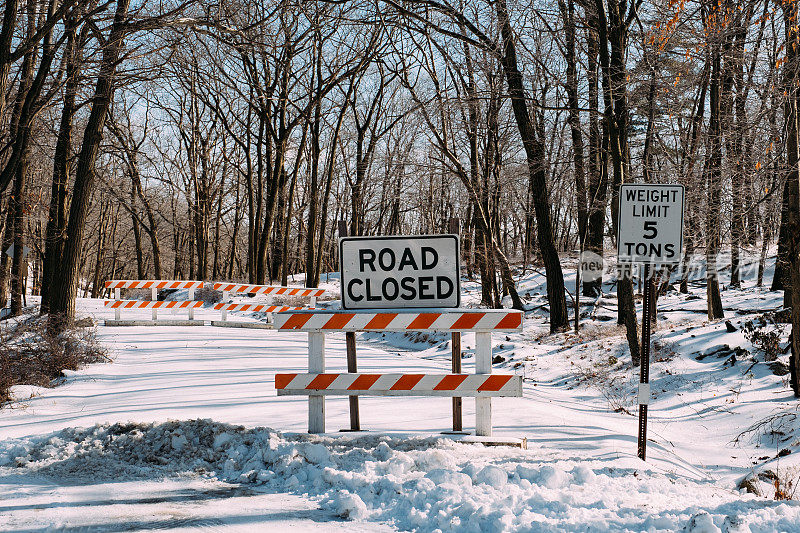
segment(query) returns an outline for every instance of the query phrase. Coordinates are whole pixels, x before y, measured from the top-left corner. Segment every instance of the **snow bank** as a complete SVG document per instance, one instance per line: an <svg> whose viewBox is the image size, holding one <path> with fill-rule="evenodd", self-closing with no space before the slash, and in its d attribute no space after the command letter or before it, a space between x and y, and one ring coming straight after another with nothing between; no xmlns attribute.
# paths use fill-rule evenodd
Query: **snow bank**
<svg viewBox="0 0 800 533"><path fill-rule="evenodd" d="M0 467L6 471L81 481L156 479L178 476L205 477L233 483L256 484L280 492L292 492L317 498L322 508L346 519L384 521L404 530L423 531L653 531L727 532L800 531L800 503L776 502L675 476L621 467L614 460L541 459L541 453L508 448L487 448L435 438L404 438L388 436L320 437L301 435L285 435L268 428L249 429L200 419L154 424L105 424L83 429L69 428L43 438L0 441Z"/></svg>

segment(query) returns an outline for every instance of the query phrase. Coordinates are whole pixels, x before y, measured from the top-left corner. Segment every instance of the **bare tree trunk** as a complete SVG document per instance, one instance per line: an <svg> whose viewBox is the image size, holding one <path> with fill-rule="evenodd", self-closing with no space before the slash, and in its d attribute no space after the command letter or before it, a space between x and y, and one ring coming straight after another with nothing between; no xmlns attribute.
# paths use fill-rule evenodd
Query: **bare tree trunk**
<svg viewBox="0 0 800 533"><path fill-rule="evenodd" d="M109 203L100 199L100 216L97 235L97 247L95 261L95 267L92 280L91 293L91 298L98 298L100 286L101 269L103 262L104 250L106 243L106 237L108 230L108 223L110 207ZM138 269L138 279L144 279L144 274ZM141 269L141 262L136 266ZM136 252L141 254L141 249Z"/></svg>
<svg viewBox="0 0 800 533"><path fill-rule="evenodd" d="M10 205L13 210L13 237L14 253L11 259L11 316L20 315L23 306L24 282L27 261L24 253L25 241L24 237L26 181L28 176L29 138L33 120L31 96L35 96L34 79L34 65L36 58L36 48L25 54L20 74L20 82L15 103L12 121L12 135L14 139L12 153L3 172L13 172L14 176ZM27 0L27 37L31 38L36 30L36 0Z"/></svg>
<svg viewBox="0 0 800 533"><path fill-rule="evenodd" d="M0 245L0 308L5 307L9 298L10 258L6 252L13 244L13 228L14 214L13 203L9 198L8 206L6 212L6 220L4 224L4 231Z"/></svg>
<svg viewBox="0 0 800 533"><path fill-rule="evenodd" d="M706 181L708 201L706 215L706 269L708 316L710 320L724 317L720 293L716 262L720 235L720 225L719 221L721 205L722 121L723 74L721 64L722 44L714 43L712 50L712 65L710 85L710 116L708 137L709 153L706 163Z"/></svg>
<svg viewBox="0 0 800 533"><path fill-rule="evenodd" d="M125 29L129 0L118 0L114 20L104 50L91 110L85 127L82 145L76 168L75 183L67 229L67 239L64 246L61 268L54 277L53 291L50 310L51 324L57 332L65 322L73 321L75 314L75 299L77 295L80 254L82 247L85 224L95 177L95 164L103 134L107 112L113 95L116 70L124 43Z"/></svg>
<svg viewBox="0 0 800 533"><path fill-rule="evenodd" d="M515 37L512 30L505 0L498 0L495 5L502 35L504 51L502 59L515 118L523 141L528 165L529 178L534 185L534 195L533 199L538 227L537 235L540 252L544 263L547 282L547 290L550 309L550 330L554 332L563 330L569 327L569 322L563 274L554 238L547 187L545 150L543 140L539 139L528 111L522 76L517 64ZM522 302L517 295L516 308L522 308Z"/></svg>
<svg viewBox="0 0 800 533"><path fill-rule="evenodd" d="M601 143L604 137L601 133L599 122L599 112L598 61L599 47L596 29L597 25L597 16L589 15L589 22L586 32L587 44L588 66L587 76L588 80L589 114L588 206L587 234L585 249L596 255L594 259L603 265L604 240L608 184L608 178L607 151L602 149ZM583 280L583 294L589 296L596 296L601 294L603 278L602 273L594 280Z"/></svg>
<svg viewBox="0 0 800 533"><path fill-rule="evenodd" d="M602 0L596 0L599 53L603 82L606 122L608 129L608 137L614 172L614 182L612 190L612 224L615 235L618 223L619 205L619 186L628 179L630 170L628 142L627 73L625 60L627 45L627 25L625 8L627 1L620 5L613 1L609 1L608 17ZM617 289L618 299L618 321L626 326L626 335L633 363L637 365L640 355L640 348L638 340L638 329L630 270L622 267L618 275ZM609 42L612 48L609 53Z"/></svg>
<svg viewBox="0 0 800 533"><path fill-rule="evenodd" d="M13 236L14 252L11 262L11 316L19 315L22 311L23 305L23 297L25 290L25 281L27 266L27 259L24 252L25 248L24 228L25 222L25 186L28 172L27 149L17 168L16 176L14 181L11 200L14 208L13 228Z"/></svg>
<svg viewBox="0 0 800 533"><path fill-rule="evenodd" d="M800 37L797 31L798 6L793 3L786 3L783 7L786 42L785 93L786 147L786 161L788 173L784 199L788 213L786 250L787 254L790 286L784 289L784 307L791 307L791 318L792 328L790 336L791 355L790 360L791 384L795 397L800 397L800 304L800 229L800 155L800 144L798 137L800 116L798 108L800 103L800 55L797 48L800 44Z"/></svg>
<svg viewBox="0 0 800 533"><path fill-rule="evenodd" d="M76 30L74 17L68 17L66 22L68 35L66 50L66 77L62 110L57 141L53 158L53 172L50 204L46 229L45 254L42 279L41 304L40 313L45 314L49 312L51 290L55 271L58 269L65 239L67 188L69 182L70 166L69 159L72 142L73 118L76 112L76 96L79 82L80 62L80 48Z"/></svg>
<svg viewBox="0 0 800 533"><path fill-rule="evenodd" d="M790 238L789 229L789 220L790 216L789 209L790 183L788 179L784 184L782 195L780 224L778 238L778 247L776 261L771 290L776 291L784 290L790 286L788 278L790 274L789 267L790 260L789 255L789 242Z"/></svg>
<svg viewBox="0 0 800 533"><path fill-rule="evenodd" d="M576 191L576 198L578 237L580 251L584 250L587 235L588 215L588 204L586 180L584 168L584 153L579 111L578 88L575 46L575 17L573 0L569 0L569 5L565 5L563 0L559 0L559 5L565 26L567 73L567 84L568 106L569 110L568 121L570 128L572 142Z"/></svg>

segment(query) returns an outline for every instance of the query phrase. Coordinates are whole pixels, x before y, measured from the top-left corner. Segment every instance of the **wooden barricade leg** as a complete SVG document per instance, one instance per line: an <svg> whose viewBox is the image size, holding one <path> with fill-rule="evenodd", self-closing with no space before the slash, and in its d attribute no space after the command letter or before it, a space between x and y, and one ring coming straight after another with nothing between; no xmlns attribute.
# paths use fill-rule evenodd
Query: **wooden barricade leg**
<svg viewBox="0 0 800 533"><path fill-rule="evenodd" d="M346 332L346 349L348 373L357 373L357 362L356 341L355 332ZM360 417L358 396L349 396L350 431L360 431Z"/></svg>
<svg viewBox="0 0 800 533"><path fill-rule="evenodd" d="M151 291L151 300L153 301L157 301L158 299L157 292L157 288L152 286ZM152 310L152 320L155 321L157 320L157 308L153 307Z"/></svg>
<svg viewBox="0 0 800 533"><path fill-rule="evenodd" d="M461 332L455 332L451 334L451 369L454 374L459 374L462 372L461 363ZM462 397L453 397L452 402L453 432L459 432L463 431L462 403ZM449 219L448 224L448 229L450 233L456 235L460 240L460 222L458 218L454 217Z"/></svg>
<svg viewBox="0 0 800 533"><path fill-rule="evenodd" d="M456 332L451 334L451 358L452 356L451 369L454 374L459 374L462 372L461 357L461 332ZM452 413L453 417L452 426L454 432L459 432L463 431L462 404L462 397L452 397Z"/></svg>
<svg viewBox="0 0 800 533"><path fill-rule="evenodd" d="M308 345L309 373L325 373L325 333L321 332L309 332L308 337ZM308 433L325 433L325 400L324 396L318 395L310 395L308 401L309 414Z"/></svg>
<svg viewBox="0 0 800 533"><path fill-rule="evenodd" d="M229 298L228 293L229 295L228 291L223 291L222 294L222 301L223 303L227 303ZM224 307L221 311L221 320L223 321L227 321L227 311Z"/></svg>
<svg viewBox="0 0 800 533"><path fill-rule="evenodd" d="M492 370L491 353L492 345L490 332L475 332L476 345L475 352L475 374L491 374ZM491 409L491 398L476 397L476 436L491 436L492 432Z"/></svg>
<svg viewBox="0 0 800 533"><path fill-rule="evenodd" d="M346 332L346 341L348 372L353 373L357 372L357 358L355 332ZM351 431L360 431L360 422L359 401L358 396L349 396L350 428ZM348 228L345 220L338 220L338 227L339 237L348 237ZM311 297L311 307L316 307L316 297Z"/></svg>
<svg viewBox="0 0 800 533"><path fill-rule="evenodd" d="M191 301L195 300L194 299L194 292L195 292L194 288L189 288L188 291L188 299ZM190 306L188 309L188 316L189 320L193 320L194 318L194 308Z"/></svg>
<svg viewBox="0 0 800 533"><path fill-rule="evenodd" d="M114 297L117 301L121 299L120 288L119 289L118 287L114 289ZM115 309L115 320L119 321L121 318L121 311L119 307L118 307L116 308Z"/></svg>
<svg viewBox="0 0 800 533"><path fill-rule="evenodd" d="M314 296L310 297L310 303L309 307L312 308L316 308L316 297L312 297Z"/></svg>

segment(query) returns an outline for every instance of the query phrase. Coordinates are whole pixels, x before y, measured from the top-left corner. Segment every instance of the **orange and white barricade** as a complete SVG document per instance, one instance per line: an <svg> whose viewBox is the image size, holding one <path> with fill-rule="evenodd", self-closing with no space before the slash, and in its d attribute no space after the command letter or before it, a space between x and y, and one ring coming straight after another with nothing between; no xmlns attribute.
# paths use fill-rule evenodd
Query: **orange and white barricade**
<svg viewBox="0 0 800 533"><path fill-rule="evenodd" d="M189 320L194 320L194 310L203 306L203 301L194 301L194 294L195 290L203 287L203 281L161 280L110 280L105 282L105 288L114 289L114 300L107 300L104 305L115 310L115 322L120 323L122 309L152 309L152 321L157 320L158 309L187 309ZM188 300L176 301L158 301L158 289L188 289ZM151 289L151 300L121 300L121 291L123 289Z"/></svg>
<svg viewBox="0 0 800 533"><path fill-rule="evenodd" d="M293 310L313 309L316 305L316 299L324 294L326 290L315 288L293 287L247 284L222 282L215 282L210 286L216 291L223 291L222 302L214 305L214 309L221 311L221 322L212 321L212 325L227 326L236 324L227 322L227 312L262 312L267 314L267 323L272 323L273 319L272 313L278 313ZM308 307L298 306L294 307L290 306L265 304L251 304L229 303L229 294L244 294L282 296L299 298L306 297L310 299Z"/></svg>
<svg viewBox="0 0 800 533"><path fill-rule="evenodd" d="M476 397L476 436L492 436L491 397L522 397L522 377L517 375L492 375L492 332L522 331L523 312L514 310L433 309L429 310L334 311L320 310L288 311L275 316L275 330L308 332L309 374L276 374L275 384L278 395L309 395L309 433L325 433L324 396L329 395L423 396ZM405 374L325 373L325 336L327 332L389 331L474 332L476 340L475 359L475 374Z"/></svg>
<svg viewBox="0 0 800 533"><path fill-rule="evenodd" d="M271 321L271 314L283 312L291 310L303 310L303 307L296 307L262 304L247 304L227 303L222 302L214 304L213 309L221 311L221 316L222 322L227 322L227 312L236 312L267 313L268 318L268 322ZM212 321L212 325L219 325L216 321Z"/></svg>

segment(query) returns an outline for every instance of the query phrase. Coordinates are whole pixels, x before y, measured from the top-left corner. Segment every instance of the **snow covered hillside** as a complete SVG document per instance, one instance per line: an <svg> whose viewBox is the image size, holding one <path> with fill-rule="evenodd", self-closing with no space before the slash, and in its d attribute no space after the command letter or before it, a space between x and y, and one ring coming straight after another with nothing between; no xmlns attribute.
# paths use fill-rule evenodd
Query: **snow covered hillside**
<svg viewBox="0 0 800 533"><path fill-rule="evenodd" d="M495 370L525 375L524 398L496 398L492 415L496 435L528 438L528 450L461 443L438 434L450 426L450 398L361 398L362 434L338 433L349 424L347 398L327 399L328 435L307 436L307 399L275 396L273 373L306 371L306 336L265 330L204 327L156 327L96 328L114 363L93 365L71 374L55 389L16 387L17 402L0 410L0 531L49 529L115 531L153 529L265 530L291 527L303 531L640 531L747 532L800 531L800 501L774 499L776 489L791 494L800 479L800 433L797 405L788 386L783 353L775 361L745 336L748 321L765 332L781 328L753 320L765 311L781 308L782 296L746 283L742 290L723 290L727 321L705 323L705 290L697 286L688 296L672 292L659 300L659 318L653 337L652 395L647 463L636 458L636 370L631 369L623 332L616 324L612 285L603 299L586 303L581 333L547 334L543 278L536 272L526 274L518 286L529 306L523 334L495 335ZM441 372L450 367L448 336L425 334L361 334L358 343L360 372ZM346 369L344 336L331 335L327 349L327 367L333 372ZM100 319L113 316L98 300L80 300L79 312ZM470 373L474 340L464 337L465 371ZM474 424L474 401L464 400L465 427ZM467 283L466 305L477 305L477 285ZM218 315L206 308L195 316L208 320Z"/></svg>

